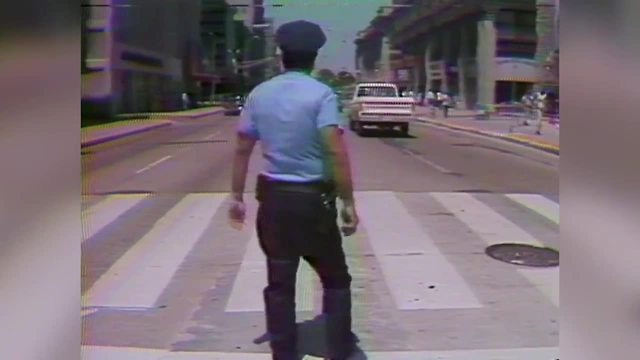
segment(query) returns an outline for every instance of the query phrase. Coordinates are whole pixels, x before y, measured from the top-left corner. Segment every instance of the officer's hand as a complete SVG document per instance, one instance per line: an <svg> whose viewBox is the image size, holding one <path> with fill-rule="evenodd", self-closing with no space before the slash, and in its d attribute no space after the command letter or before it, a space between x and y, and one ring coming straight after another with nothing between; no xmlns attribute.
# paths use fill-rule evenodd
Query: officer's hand
<svg viewBox="0 0 640 360"><path fill-rule="evenodd" d="M241 201L234 200L231 204L229 209L228 216L230 226L237 230L241 230L244 224L246 213L246 208L245 204Z"/></svg>
<svg viewBox="0 0 640 360"><path fill-rule="evenodd" d="M341 211L341 217L343 221L342 230L344 236L351 236L356 232L359 220L354 204L345 204Z"/></svg>

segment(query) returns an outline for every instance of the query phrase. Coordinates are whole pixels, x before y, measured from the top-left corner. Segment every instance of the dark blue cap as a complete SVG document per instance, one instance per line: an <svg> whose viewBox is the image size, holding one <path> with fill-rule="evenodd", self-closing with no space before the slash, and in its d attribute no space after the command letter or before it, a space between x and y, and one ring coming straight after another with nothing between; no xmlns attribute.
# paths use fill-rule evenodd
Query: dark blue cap
<svg viewBox="0 0 640 360"><path fill-rule="evenodd" d="M322 29L317 24L302 20L282 24L276 31L276 41L278 45L283 51L310 52L317 52L325 44L327 39Z"/></svg>

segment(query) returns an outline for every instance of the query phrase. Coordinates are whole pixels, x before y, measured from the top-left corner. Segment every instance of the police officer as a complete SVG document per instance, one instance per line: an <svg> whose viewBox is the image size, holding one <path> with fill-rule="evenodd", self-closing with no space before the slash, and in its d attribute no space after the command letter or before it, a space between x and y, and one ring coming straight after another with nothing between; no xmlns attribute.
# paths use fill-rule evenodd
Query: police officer
<svg viewBox="0 0 640 360"><path fill-rule="evenodd" d="M319 25L304 21L294 21L283 25L276 31L276 40L282 55L283 73L259 85L249 94L242 112L238 129L238 143L233 166L233 202L228 213L232 226L241 227L245 216L243 195L250 155L257 141L261 142L266 167L258 177L256 196L259 202L256 226L260 245L267 258L268 284L263 293L265 304L267 330L274 359L283 360L298 359L296 344L295 293L296 274L301 257L311 265L320 277L323 287L323 316L326 321L326 337L330 359L346 359L354 349L354 336L351 331L351 280L342 246L342 235L348 236L356 231L358 220L354 201L349 158L343 139L341 115L338 111L338 99L332 89L310 76L318 51L327 40ZM342 201L341 217L343 221L342 234L337 222L337 197Z"/></svg>

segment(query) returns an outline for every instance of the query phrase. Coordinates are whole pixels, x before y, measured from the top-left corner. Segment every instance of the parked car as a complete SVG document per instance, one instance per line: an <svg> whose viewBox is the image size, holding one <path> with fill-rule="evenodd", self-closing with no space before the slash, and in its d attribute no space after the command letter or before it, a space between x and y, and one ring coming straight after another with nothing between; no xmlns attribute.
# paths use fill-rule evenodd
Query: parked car
<svg viewBox="0 0 640 360"><path fill-rule="evenodd" d="M224 106L225 108L225 115L238 116L240 115L242 110L244 106L244 97L240 95L237 95L236 97L226 101Z"/></svg>

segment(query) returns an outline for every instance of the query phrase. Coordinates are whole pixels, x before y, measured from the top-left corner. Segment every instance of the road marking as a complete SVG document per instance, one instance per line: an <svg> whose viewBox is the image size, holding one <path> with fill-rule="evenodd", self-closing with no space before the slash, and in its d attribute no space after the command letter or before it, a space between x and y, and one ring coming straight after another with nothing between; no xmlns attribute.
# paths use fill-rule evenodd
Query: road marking
<svg viewBox="0 0 640 360"><path fill-rule="evenodd" d="M431 193L430 195L434 198L478 235L489 245L505 243L517 243L526 244L534 246L544 246L539 241L516 225L496 212L491 208L475 198L471 194L463 193Z"/></svg>
<svg viewBox="0 0 640 360"><path fill-rule="evenodd" d="M544 294L547 299L557 307L560 307L560 287L559 280L560 272L559 267L555 267L551 268L529 269L517 269L524 276Z"/></svg>
<svg viewBox="0 0 640 360"><path fill-rule="evenodd" d="M555 202L543 196L536 194L508 194L507 197L516 202L528 208L545 217L558 225L560 221L560 206Z"/></svg>
<svg viewBox="0 0 640 360"><path fill-rule="evenodd" d="M432 351L387 351L365 352L365 356L355 354L352 359L387 360L513 360L555 360L559 358L560 351L558 347L541 347L537 348L486 349L456 350ZM264 353L218 352L174 352L156 349L94 346L86 346L81 346L82 360L110 360L114 359L123 360L268 360L272 358L272 354ZM322 359L318 357L307 355L303 360Z"/></svg>
<svg viewBox="0 0 640 360"><path fill-rule="evenodd" d="M155 166L173 157L170 155L168 155L140 169L135 172L137 174L139 174L150 169Z"/></svg>
<svg viewBox="0 0 640 360"><path fill-rule="evenodd" d="M228 312L239 312L264 311L264 302L262 294L262 290L267 286L267 280L266 259L259 245L257 234L254 230L246 248L244 257L234 283L225 311ZM314 271L305 261L301 261L297 274L296 285L296 311L312 311L314 308L314 299L313 294L314 290L313 275Z"/></svg>
<svg viewBox="0 0 640 360"><path fill-rule="evenodd" d="M485 241L489 245L504 243L519 243L537 246L545 246L531 235L469 194L459 193L432 193L431 195ZM559 268L534 269L517 269L521 274L555 305L559 307Z"/></svg>
<svg viewBox="0 0 640 360"><path fill-rule="evenodd" d="M446 174L453 174L453 172L427 159L423 156L418 154L416 154L411 151L407 149L402 149L401 151L406 154L421 162L426 164L434 168L440 172Z"/></svg>
<svg viewBox="0 0 640 360"><path fill-rule="evenodd" d="M143 237L106 272L102 275L83 298L83 306L88 307L101 307L152 308L182 262L207 228L212 218L227 196L223 194L189 194L154 224L153 228Z"/></svg>
<svg viewBox="0 0 640 360"><path fill-rule="evenodd" d="M121 194L117 195L112 195L86 210L82 213L83 231L83 242L92 237L104 228L149 196L149 194Z"/></svg>
<svg viewBox="0 0 640 360"><path fill-rule="evenodd" d="M81 354L81 360L111 360L115 359L120 360L159 360L171 353L165 350L142 348L120 347L94 346L90 346L82 345L80 350Z"/></svg>
<svg viewBox="0 0 640 360"><path fill-rule="evenodd" d="M215 137L220 134L220 131L217 131L213 133L206 137L205 140L210 140L214 138Z"/></svg>
<svg viewBox="0 0 640 360"><path fill-rule="evenodd" d="M82 309L81 311L81 315L82 317L86 316L91 315L97 312L100 309Z"/></svg>
<svg viewBox="0 0 640 360"><path fill-rule="evenodd" d="M441 253L429 235L424 232L393 192L387 191L356 193L360 217L397 308L401 310L436 309L482 308L482 305L463 279Z"/></svg>
<svg viewBox="0 0 640 360"><path fill-rule="evenodd" d="M507 134L495 133L492 134L493 136L479 134L471 131L476 130L474 129L468 130L451 128L443 125L439 125L421 122L416 122L416 124L420 126L438 129L452 133L464 134L464 135L481 140L489 141L499 145L517 147L519 149L540 155L544 155L551 158L558 159L560 155L550 152L541 150L515 142L505 141Z"/></svg>

